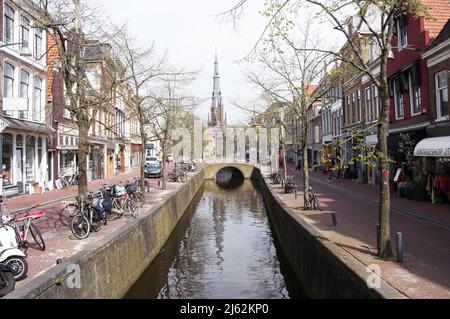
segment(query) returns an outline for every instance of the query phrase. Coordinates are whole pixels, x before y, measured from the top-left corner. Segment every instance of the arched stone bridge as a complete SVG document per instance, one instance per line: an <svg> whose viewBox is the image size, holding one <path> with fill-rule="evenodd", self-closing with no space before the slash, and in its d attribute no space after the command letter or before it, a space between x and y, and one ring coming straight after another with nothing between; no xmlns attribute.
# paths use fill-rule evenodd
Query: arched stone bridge
<svg viewBox="0 0 450 319"><path fill-rule="evenodd" d="M260 176L259 165L255 164L241 163L206 163L204 167L205 179L214 180L217 178L217 173L226 170L230 171L236 177L240 177L246 179L256 178ZM240 176L238 175L243 174Z"/></svg>

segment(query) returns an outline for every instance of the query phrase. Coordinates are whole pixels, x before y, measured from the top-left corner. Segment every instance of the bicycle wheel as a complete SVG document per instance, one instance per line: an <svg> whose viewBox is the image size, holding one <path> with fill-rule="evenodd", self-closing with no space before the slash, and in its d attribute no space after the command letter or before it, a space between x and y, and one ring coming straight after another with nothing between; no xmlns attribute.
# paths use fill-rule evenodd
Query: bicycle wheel
<svg viewBox="0 0 450 319"><path fill-rule="evenodd" d="M312 204L313 208L311 209L316 210L322 211L320 210L322 210L320 204L320 203L317 197L315 195L312 200Z"/></svg>
<svg viewBox="0 0 450 319"><path fill-rule="evenodd" d="M181 183L182 182L186 182L187 179L187 175L183 172L180 176Z"/></svg>
<svg viewBox="0 0 450 319"><path fill-rule="evenodd" d="M40 249L40 250L45 251L45 243L42 235L39 229L35 224L31 223L30 226L30 231L33 238L36 243Z"/></svg>
<svg viewBox="0 0 450 319"><path fill-rule="evenodd" d="M71 230L74 236L79 239L84 239L88 237L89 235L91 226L89 221L85 216L81 214L78 214L72 217L71 226Z"/></svg>
<svg viewBox="0 0 450 319"><path fill-rule="evenodd" d="M137 207L142 207L145 203L145 198L144 194L140 191L133 193L133 197L135 198L135 202Z"/></svg>

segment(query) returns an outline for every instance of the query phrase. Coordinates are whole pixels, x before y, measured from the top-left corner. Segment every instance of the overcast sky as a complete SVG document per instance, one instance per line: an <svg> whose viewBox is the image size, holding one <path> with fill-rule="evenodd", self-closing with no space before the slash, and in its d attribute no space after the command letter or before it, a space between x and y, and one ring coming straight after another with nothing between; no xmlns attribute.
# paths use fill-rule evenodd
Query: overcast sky
<svg viewBox="0 0 450 319"><path fill-rule="evenodd" d="M157 50L161 52L168 51L170 63L179 66L184 66L189 69L201 69L201 73L191 88L191 94L203 98L209 98L212 92L213 80L214 52L216 46L219 59L219 70L221 77L221 86L228 122L244 121L246 116L241 110L235 108L231 105L232 101L246 102L255 98L254 88L245 81L244 66L238 65L235 61L240 60L251 50L263 29L264 20L257 12L262 9L263 0L249 1L240 24L235 29L230 21L224 21L216 16L231 7L237 0L126 0L91 0L101 6L106 15L110 17L114 23L121 25L128 22L128 30L144 44L149 46L154 42ZM197 115L206 121L210 103L210 98L197 110Z"/></svg>

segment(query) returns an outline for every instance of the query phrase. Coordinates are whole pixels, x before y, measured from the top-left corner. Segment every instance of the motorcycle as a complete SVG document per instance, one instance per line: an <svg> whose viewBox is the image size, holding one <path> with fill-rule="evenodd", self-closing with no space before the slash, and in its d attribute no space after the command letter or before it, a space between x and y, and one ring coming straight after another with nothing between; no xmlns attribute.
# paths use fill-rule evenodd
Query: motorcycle
<svg viewBox="0 0 450 319"><path fill-rule="evenodd" d="M15 289L15 281L12 269L8 266L0 263L0 297L1 297L5 296L11 292Z"/></svg>
<svg viewBox="0 0 450 319"><path fill-rule="evenodd" d="M11 268L15 280L18 281L24 279L27 273L28 269L28 265L26 259L26 254L21 250L19 248L20 243L17 238L18 234L12 226L8 224L11 219L10 216L2 215L0 219L0 262L7 266Z"/></svg>

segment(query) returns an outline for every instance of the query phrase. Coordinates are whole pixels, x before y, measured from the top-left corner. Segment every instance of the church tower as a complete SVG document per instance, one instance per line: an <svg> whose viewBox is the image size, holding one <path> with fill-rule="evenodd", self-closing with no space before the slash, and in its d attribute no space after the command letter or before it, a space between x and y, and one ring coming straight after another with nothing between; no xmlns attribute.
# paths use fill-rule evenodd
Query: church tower
<svg viewBox="0 0 450 319"><path fill-rule="evenodd" d="M210 112L208 116L208 127L219 127L224 128L226 125L226 116L224 112L222 95L220 88L220 79L218 65L217 51L215 55L214 67L213 84L213 88L211 104Z"/></svg>

